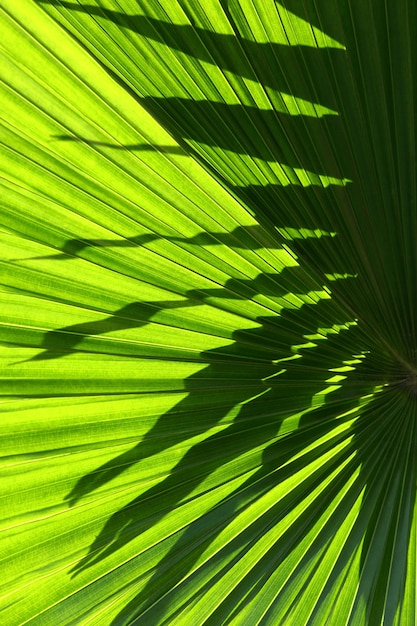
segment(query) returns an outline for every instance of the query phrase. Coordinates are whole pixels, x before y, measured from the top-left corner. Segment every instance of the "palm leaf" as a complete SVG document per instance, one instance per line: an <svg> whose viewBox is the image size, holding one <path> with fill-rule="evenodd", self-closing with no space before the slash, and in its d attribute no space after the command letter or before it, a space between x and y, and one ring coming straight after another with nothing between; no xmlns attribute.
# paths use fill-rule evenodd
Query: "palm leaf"
<svg viewBox="0 0 417 626"><path fill-rule="evenodd" d="M416 5L408 0L393 4L294 0L118 1L4 0L1 10L2 247L1 316L3 484L2 619L4 624L131 624L410 625L416 622L416 386L414 305L416 293L415 71Z"/></svg>

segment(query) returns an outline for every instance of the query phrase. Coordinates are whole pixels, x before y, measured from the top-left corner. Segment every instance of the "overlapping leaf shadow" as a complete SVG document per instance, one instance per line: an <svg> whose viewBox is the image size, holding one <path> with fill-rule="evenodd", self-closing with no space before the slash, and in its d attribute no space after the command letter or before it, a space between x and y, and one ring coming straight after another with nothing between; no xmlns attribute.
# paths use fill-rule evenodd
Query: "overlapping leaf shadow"
<svg viewBox="0 0 417 626"><path fill-rule="evenodd" d="M347 259L338 252L348 247L365 258L359 260L367 266L367 282L376 281L367 258L374 239L369 239L362 249L356 245L363 225L368 226L367 232L376 232L378 224L370 224L365 210L366 202L358 189L335 184L323 188L320 184L305 187L300 184L270 185L249 188L232 184L230 179L205 150L204 146L259 158L342 180L357 180L359 176L346 134L349 106L344 113L344 124L339 115L329 114L320 118L301 115L293 116L273 110L260 110L253 106L232 105L204 100L196 101L171 97L156 98L141 95L139 102L171 133L184 149L188 149L216 173L235 194L249 204L257 219L265 222L265 215L277 227L291 227L295 216L300 215L298 228L308 228L306 221L310 221L313 228L337 231L339 243L320 240L321 256L328 256L333 266L331 271L353 274L359 272L352 258L351 267L346 267ZM170 24L142 15L132 15L87 5L50 1L49 4L59 4L71 10L84 12L94 17L109 20L144 37L221 68L257 81L263 85L330 108L334 112L337 108L334 85L323 79L339 67L346 73L346 52L340 48L319 48L278 44L258 44L241 37L236 26L234 36L222 35L191 26ZM62 139L86 142L95 145L112 144L68 135ZM368 154L365 149L361 164L367 177L371 177ZM285 5L293 12L304 11L303 5L296 2ZM292 247L303 257L303 247L298 240ZM233 20L226 2L221 3L232 26ZM353 302L362 297L363 287L358 285ZM145 146L124 146L130 150L144 150ZM360 120L353 116L352 125L357 126ZM151 147L167 152L167 146ZM120 82L118 75L107 68L115 79ZM324 255L323 250L328 244L329 252ZM312 241L313 252L307 260L315 257ZM291 66L292 72L284 71ZM139 93L132 92L137 99Z"/></svg>
<svg viewBox="0 0 417 626"><path fill-rule="evenodd" d="M236 607L233 616L261 590L268 580L304 538L313 525L333 502L343 485L355 471L361 468L360 477L312 542L293 575L302 574L303 568L328 547L338 527L363 493L362 507L337 562L332 564L332 573L323 592L324 598L348 565L364 537L358 598L366 595L371 580L375 583L375 569L368 562L368 556L377 554L381 562L389 557L390 544L386 552L379 550L382 531L378 530L376 538L369 531L376 510L387 517L391 532L397 522L392 504L386 496L393 481L391 477L398 471L416 471L410 455L409 434L415 442L415 433L409 431L409 424L403 424L401 435L403 444L399 452L397 442L387 438L379 448L380 427L390 427L388 418L381 421L381 413L386 405L386 397L375 398L361 414L352 430L353 443L334 459L323 464L315 477L301 484L290 494L260 516L229 543L212 556L210 580L204 580L204 568L199 560L215 540L245 508L310 463L322 458L328 451L342 442L346 434L331 437L310 453L297 458L297 454L330 432L341 422L335 419L335 412L356 406L359 393L368 392L372 378L363 379L363 369L359 368L355 386L347 392L344 385L339 400L313 411L301 420L299 430L266 447L261 468L223 502L183 530L174 546L159 564L149 582L113 623L159 624L189 583L196 584L199 594L207 591L254 546L259 539L285 518L289 508L294 509L323 481L327 479L344 462L349 461L339 480L332 483L320 494L320 499L308 507L261 558L249 575L241 580L225 603L216 608L207 623L214 625L230 618L230 607ZM118 521L132 538L148 526L142 511L152 512L151 523L158 517L153 508L153 502L138 497L131 509L118 513ZM388 581L386 569L381 566L378 584L382 587L398 587L391 593L388 623L393 623L395 611L401 602L401 591L398 579ZM414 494L409 492L400 514L404 526L409 527L411 523ZM223 441L214 437L195 451L208 458L216 452L216 446ZM376 623L381 619L383 608L379 602L369 607L369 623ZM106 531L114 538L114 529L110 525L104 528L95 545L96 549L103 549L103 540L107 550ZM272 440L278 421L275 415L274 422L258 424ZM407 546L402 543L395 556L403 563L407 562ZM175 505L171 493L154 490L153 497L168 497L167 505ZM174 492L180 484L180 473L174 472L170 480ZM269 622L284 624L287 616L279 613ZM278 385L276 399L282 409L282 395ZM242 429L234 429L238 449ZM381 471L381 459L390 459ZM295 408L292 397L290 411ZM182 478L186 481L186 467ZM256 444L263 440L255 437ZM253 416L249 428L255 422ZM177 609L179 614L184 605Z"/></svg>
<svg viewBox="0 0 417 626"><path fill-rule="evenodd" d="M290 244L318 281L327 282L327 274L351 277L330 283L336 298L258 319L259 329L234 332L232 345L200 354L207 367L186 381L188 397L163 416L137 446L80 480L68 497L72 504L135 464L191 437L211 430L234 406L243 405L233 423L225 430L192 446L168 477L115 513L107 522L76 571L92 565L122 547L181 505L219 467L261 445L265 447L261 467L232 496L181 531L175 544L158 565L147 584L113 623L157 624L190 576L198 579L201 571L192 572L197 560L247 503L255 500L307 463L318 458L342 439L330 437L308 455L296 457L310 445L334 430L344 413L358 406L358 399L372 393L376 386L393 381L388 358L362 330L361 307L364 286L369 277L361 274L357 258L349 262L342 251L352 246L353 234L352 196L343 186L233 186L234 193L248 204L261 224L279 229L336 231L336 237L299 237ZM201 583L200 593L224 574L270 527L284 517L288 506L295 507L317 483L325 478L355 451L348 467L361 469L359 480L343 502L348 509L365 489L362 506L355 524L357 531L347 541L323 593L330 588L364 537L358 598L369 593L369 578L392 599L385 623L392 624L396 609L401 605L403 592L398 577L393 581L389 568L380 567L379 579L375 581L375 562L368 558L388 527L380 563L394 555L407 569L406 543L410 532L414 493L408 493L395 510L386 495L403 471L416 473L408 445L416 439L407 419L399 420L397 435L376 446L378 436L390 425L384 414L388 394L401 393L400 388L387 388L370 399L352 427L353 439L345 452L321 468L315 483L300 484L290 502L282 500L218 554L218 570L212 580ZM320 118L294 117L249 107L167 98L141 97L140 102L182 143L190 141L296 167L301 166L317 174L355 180L354 161L345 146L344 130L337 115ZM311 76L323 68L343 66L346 54L342 49L322 49L255 43L242 38L235 27L235 36L221 35L190 26L173 25L140 15L127 17L120 12L47 0L55 4L105 19L188 55L276 89L334 108L334 98L324 81L315 83ZM101 322L76 325L46 334L39 359L53 357L77 349L81 337L146 325L157 311L171 307L197 306L211 296L250 299L253 294L282 295L298 284L309 286L299 267L277 274L261 275L250 281L232 279L222 288L203 293L189 290L185 302L132 302ZM238 613L241 599L254 596L306 533L311 520L310 508L263 557L248 578L241 581L230 597ZM332 369L340 367L360 353L368 355L318 409L311 408L315 397L328 388ZM69 241L58 259L81 252L86 246L136 246L151 241L151 235L118 242ZM300 358L293 361L294 347L307 342L305 335L352 320L351 313L360 324L315 342L314 346L299 350ZM199 394L209 385L219 394L219 405L205 412L197 409ZM327 523L309 549L313 556L326 547L333 535L333 523ZM340 483L330 483L313 512L317 519L336 496ZM296 431L276 441L281 426L287 417L305 411ZM385 607L376 603L368 608L369 623L379 623ZM398 548L395 540L395 511L399 512L405 539ZM221 244L245 240L248 229L220 237ZM187 244L204 245L220 235L210 232L188 240ZM207 623L218 624L228 617L222 604ZM295 0L285 4L292 12L304 14L304 4ZM391 524L378 526L374 519L378 511L387 515ZM322 127L332 139L332 146L322 146ZM256 140L250 141L251 133L241 134L238 128L256 129ZM335 524L344 518L340 509L330 518ZM176 431L170 425L181 414L181 428ZM196 149L204 165L211 167L210 159ZM299 68L289 76L285 67ZM239 381L229 372L237 367ZM389 459L381 472L381 460Z"/></svg>

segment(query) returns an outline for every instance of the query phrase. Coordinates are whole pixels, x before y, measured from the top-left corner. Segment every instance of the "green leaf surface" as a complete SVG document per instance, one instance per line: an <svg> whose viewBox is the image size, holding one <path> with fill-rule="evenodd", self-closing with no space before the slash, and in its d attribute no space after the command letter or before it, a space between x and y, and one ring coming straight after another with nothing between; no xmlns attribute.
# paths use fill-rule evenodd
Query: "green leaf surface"
<svg viewBox="0 0 417 626"><path fill-rule="evenodd" d="M3 0L0 10L0 151L1 173L0 276L1 486L1 620L5 625L184 626L412 626L416 621L416 398L417 382L415 318L417 251L415 92L417 5L411 0L390 3L341 0L202 0L77 0Z"/></svg>

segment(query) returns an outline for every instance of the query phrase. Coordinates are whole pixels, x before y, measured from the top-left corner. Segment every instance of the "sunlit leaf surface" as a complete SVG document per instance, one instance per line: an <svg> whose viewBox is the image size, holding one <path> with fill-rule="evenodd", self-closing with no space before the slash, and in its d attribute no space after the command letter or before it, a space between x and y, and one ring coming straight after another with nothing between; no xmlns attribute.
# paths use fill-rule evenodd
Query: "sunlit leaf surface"
<svg viewBox="0 0 417 626"><path fill-rule="evenodd" d="M412 0L385 2L358 0L96 0L3 0L0 7L1 311L1 623L7 626L103 625L248 626L413 626L416 622L416 503L417 375L415 318L417 250L415 89L416 77L417 4Z"/></svg>

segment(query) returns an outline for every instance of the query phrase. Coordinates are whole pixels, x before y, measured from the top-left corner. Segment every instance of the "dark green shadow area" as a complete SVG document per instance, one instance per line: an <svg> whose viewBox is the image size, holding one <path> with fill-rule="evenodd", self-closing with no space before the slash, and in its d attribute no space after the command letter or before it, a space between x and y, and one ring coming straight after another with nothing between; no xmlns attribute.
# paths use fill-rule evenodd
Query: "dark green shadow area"
<svg viewBox="0 0 417 626"><path fill-rule="evenodd" d="M416 184L410 184L410 158L404 159L404 174L394 163L402 117L400 111L404 108L405 119L410 118L410 101L414 89L393 101L391 92L397 76L390 74L391 66L387 50L393 49L396 34L387 33L394 41L387 46L387 34L381 30L390 8L380 4L371 6L345 1L331 5L323 0L307 3L293 0L278 3L297 16L327 33L346 48L315 48L303 45L291 46L273 43L258 44L243 37L233 15L241 9L225 1L220 3L234 31L234 35L219 34L193 26L191 12L185 11L192 22L188 25L176 25L143 15L131 15L87 5L46 0L42 4L59 5L75 13L87 14L102 24L110 22L147 40L162 44L182 57L211 64L242 77L258 81L264 86L329 108L338 113L317 119L302 115L294 117L253 107L203 101L190 101L169 96L157 98L125 84L117 66L106 68L110 75L132 93L186 150L197 156L202 164L230 186L236 173L227 172L227 163L219 170L210 151L229 150L239 154L257 155L290 165L298 164L317 173L355 181L344 190L343 210L338 206L328 213L336 220L340 215L341 225L336 229L343 250L348 246L359 258L351 260L357 265L356 272L363 284L351 300L381 338L389 337L396 356L403 355L406 361L414 362L417 352L415 346L415 323L412 306L417 297L417 283L411 278L417 265L416 228ZM269 211L280 210L280 192L267 185L263 190L273 198ZM402 0L400 14L404 21L415 16L416 8ZM351 27L352 19L369 46L359 52L355 33ZM372 36L379 35L380 43L366 36L366 23L373 24ZM409 155L413 148L404 138L403 150ZM233 188L245 200L244 186ZM259 215L259 204L255 202L249 206ZM262 136L262 141L250 140L256 135ZM409 133L404 126L402 135L405 139ZM404 254L397 254L400 247L404 249ZM308 203L303 212L308 215ZM387 70L376 72L375 67ZM414 207L406 212L405 206Z"/></svg>
<svg viewBox="0 0 417 626"><path fill-rule="evenodd" d="M352 100L351 83L347 82L341 95L330 78L336 73L349 75L353 67L345 50L336 48L317 48L276 44L256 44L238 35L221 35L189 26L178 26L139 15L126 15L113 11L63 2L63 6L113 23L189 56L254 79L267 86L336 110L339 115L325 115L319 118L258 109L254 107L201 100L195 101L172 97L156 98L135 91L125 85L114 69L105 69L132 94L148 112L164 126L185 151L193 155L239 198L246 203L260 222L278 228L309 228L337 231L337 242L321 241L318 247L330 260L334 267L326 272L360 276L355 296L343 299L344 305L355 303L355 316L369 321L369 331L380 329L381 338L387 335L386 321L379 313L383 308L385 298L392 302L391 309L395 310L401 297L391 286L398 284L398 268L392 257L393 245L389 244L384 219L379 219L374 207L383 206L380 186L373 162L373 156L364 132L365 121L358 110L358 103ZM233 175L228 171L227 152L251 156L343 180L359 181L363 184L318 186L285 185L239 186L232 184ZM293 247L301 259L309 263L317 257L314 250L305 254L302 243L298 240ZM351 128L364 137L359 151L353 152L352 139L346 131ZM400 334L392 338L398 354L407 353L408 344ZM106 142L68 136L62 139L87 141L90 145L102 145ZM223 168L210 151L226 151ZM413 322L408 312L404 311L408 331L404 335L412 335ZM302 6L290 4L289 9L307 19ZM132 144L124 147L129 150L142 150L144 146ZM338 41L343 41L344 33L339 24ZM343 252L348 249L355 253L349 260ZM292 72L281 72L286 67L295 68ZM373 206L373 214L368 213L367 206ZM166 151L164 146L150 148ZM341 101L344 110L337 110ZM299 225L291 224L295 217ZM224 11L230 15L225 2Z"/></svg>
<svg viewBox="0 0 417 626"><path fill-rule="evenodd" d="M388 440L383 450L379 449L375 428L379 433L380 417L376 411L385 406L385 399L373 401L358 420L352 430L353 444L335 459L322 465L317 475L307 486L301 483L295 490L265 513L245 531L213 557L216 574L205 584L203 568L193 570L199 558L241 511L310 462L317 460L342 440L335 437L298 461L290 461L292 455L330 431L336 421L331 418L332 410L320 409L312 413L300 425L300 431L266 447L263 467L224 502L186 528L175 545L159 565L151 580L142 592L135 597L113 623L145 624L158 625L188 584L199 584L199 594L207 591L254 546L255 542L286 517L289 507L296 507L355 451L356 455L349 462L339 480L332 483L321 493L320 502L308 508L273 545L228 597L228 606L235 606L234 615L259 593L277 569L304 538L311 527L313 517L316 521L332 504L348 475L361 467L361 476L316 537L304 558L314 560L326 548L364 488L363 503L351 533L333 568L331 576L323 592L323 598L349 563L354 551L360 549L360 541L365 535L365 546L361 562L362 575L359 597L365 594L369 585L367 555L370 548L374 554L381 538L372 536L372 512L376 499L385 515L390 516L393 529L395 525L392 504L384 495L391 486L389 473L393 471L393 461L381 471L381 460L385 454L398 454L398 444ZM214 626L231 616L225 607L221 606L213 612L207 623ZM410 529L414 494L409 493L406 505L401 511L404 523ZM401 599L401 589L396 579L397 589L390 589L394 602L389 608L389 613L394 613ZM378 583L383 593L388 586L389 568L381 567ZM379 623L383 609L381 604L369 608L369 617ZM386 543L380 561L391 559L394 544L392 540ZM402 564L407 561L406 537L396 555ZM408 455L400 468L405 471L416 471ZM271 620L284 618L282 614L274 615L273 606L270 610ZM216 442L212 441L212 448L206 451L213 454ZM365 391L367 386L363 384L356 392ZM161 573L164 573L164 585L161 590ZM403 445L400 454L410 451ZM394 623L392 614L386 623ZM129 517L125 510L124 524ZM294 603L303 601L300 595ZM344 408L342 399L338 408ZM140 524L136 529L141 532ZM301 564L298 569L301 575Z"/></svg>
<svg viewBox="0 0 417 626"><path fill-rule="evenodd" d="M358 406L358 399L372 392L381 375L367 359L352 373L326 404L302 417L297 431L273 443L284 418L310 406L313 396L326 387L326 370L316 368L321 358L332 367L340 365L340 359L353 356L342 352L349 343L342 334L308 351L293 366L289 362L286 372L276 377L266 394L246 405L226 431L212 436L191 448L167 478L131 502L108 520L87 556L80 562L76 570L92 565L137 537L178 507L209 475L226 463L260 445L265 445L262 467L223 503L178 533L178 540L157 567L150 581L113 623L159 624L177 594L181 594L198 559L217 537L243 509L309 463L319 459L346 438L346 433L335 435L301 458L291 461L293 457L329 433L344 421L337 416ZM386 406L390 387L368 403L351 428L353 439L343 452L321 466L316 479L307 485L303 484L267 512L214 558L219 572L204 585L207 590L253 546L255 542L304 498L354 453L349 465L340 478L323 491L318 505L316 501L267 553L246 579L241 582L233 594L235 610L248 592L254 596L311 527L313 507L315 520L332 504L344 482L359 467L361 476L309 548L312 558L326 547L334 536L334 532L363 490L365 494L352 536L347 542L332 573L332 580L340 574L364 536L365 540L361 562L363 594L368 586L367 570L373 566L366 561L369 550L374 554L383 530L374 536L374 516L381 510L391 517L393 529L396 521L392 504L386 495L403 470L415 469L409 451L416 437L407 420L400 421L401 450L397 440L388 437L381 443L381 431L390 427ZM406 510L400 509L410 535L411 514L406 511L413 508L414 494L409 494ZM395 538L394 534L384 545L381 561L391 558ZM381 567L378 585L388 586L390 569ZM224 608L219 607L208 623L215 625L225 618ZM369 607L373 619L382 618L383 605ZM160 450L159 421L153 433L156 447ZM198 570L190 576L195 582L204 577L204 570ZM190 406L194 395L190 378L190 395L183 403ZM407 540L404 536L402 558L405 565ZM123 465L137 459L118 459ZM118 473L120 467L106 469ZM141 443L133 454L139 455ZM397 602L402 594L397 588Z"/></svg>

